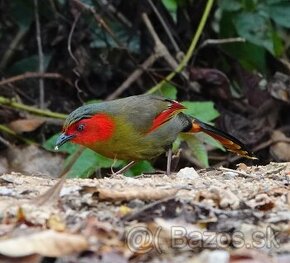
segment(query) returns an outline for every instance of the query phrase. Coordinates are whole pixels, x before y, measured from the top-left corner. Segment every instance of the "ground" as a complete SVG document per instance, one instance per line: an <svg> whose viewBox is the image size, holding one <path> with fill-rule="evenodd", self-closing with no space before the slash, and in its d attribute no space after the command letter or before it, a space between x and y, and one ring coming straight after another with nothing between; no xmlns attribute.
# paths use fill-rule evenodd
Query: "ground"
<svg viewBox="0 0 290 263"><path fill-rule="evenodd" d="M59 195L51 192L57 180L46 177L28 176L16 173L4 174L0 177L0 206L2 221L0 228L1 239L0 244L1 262L126 262L232 262L236 263L277 262L289 262L290 258L289 251L290 247L289 236L290 231L289 190L290 163L271 163L265 166L248 166L242 164L235 170L225 168L196 170L192 168L185 168L169 176L161 174L143 175L133 178L118 176L100 179L66 179Z"/></svg>

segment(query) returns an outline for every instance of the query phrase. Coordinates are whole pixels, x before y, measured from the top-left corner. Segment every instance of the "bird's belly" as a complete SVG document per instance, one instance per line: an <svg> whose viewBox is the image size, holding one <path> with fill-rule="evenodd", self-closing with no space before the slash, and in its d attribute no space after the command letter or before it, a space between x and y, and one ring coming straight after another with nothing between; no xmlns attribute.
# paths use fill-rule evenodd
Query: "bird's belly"
<svg viewBox="0 0 290 263"><path fill-rule="evenodd" d="M134 140L114 140L110 142L96 143L98 144L87 146L92 150L104 156L112 159L127 160L133 161L144 160L149 160L155 158L161 154L166 150L162 147L157 145L153 142L148 141L144 140L138 140L138 143Z"/></svg>

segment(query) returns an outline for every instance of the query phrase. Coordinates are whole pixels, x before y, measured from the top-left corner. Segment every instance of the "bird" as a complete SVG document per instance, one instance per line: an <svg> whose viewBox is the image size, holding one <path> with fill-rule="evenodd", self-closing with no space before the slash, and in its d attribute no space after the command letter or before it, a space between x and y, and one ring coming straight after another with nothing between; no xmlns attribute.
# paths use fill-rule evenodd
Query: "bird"
<svg viewBox="0 0 290 263"><path fill-rule="evenodd" d="M137 95L110 101L105 101L81 106L69 114L64 123L62 133L56 140L55 149L58 150L60 146L69 141L86 147L104 156L109 158L128 161L128 164L116 173L120 174L140 160L151 160L166 152L167 152L167 166L166 173L170 175L171 169L172 149L172 145L180 133L193 133L204 132L220 142L226 149L239 155L251 159L257 158L248 150L244 144L234 137L219 129L184 113L186 107L177 101L154 95Z"/></svg>

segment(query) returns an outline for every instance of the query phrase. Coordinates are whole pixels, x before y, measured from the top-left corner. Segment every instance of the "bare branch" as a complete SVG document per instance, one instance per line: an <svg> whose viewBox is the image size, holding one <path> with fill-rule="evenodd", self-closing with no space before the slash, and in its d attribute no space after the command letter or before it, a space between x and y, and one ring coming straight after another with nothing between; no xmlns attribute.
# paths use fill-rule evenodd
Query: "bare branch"
<svg viewBox="0 0 290 263"><path fill-rule="evenodd" d="M163 27L175 50L178 55L181 51L179 47L171 33L165 21L156 7L152 1L153 0L148 0L149 3L152 9L156 15Z"/></svg>
<svg viewBox="0 0 290 263"><path fill-rule="evenodd" d="M0 81L0 86L3 86L11 83L20 81L25 79L36 78L41 78L56 79L60 79L66 82L68 85L73 86L70 80L58 73L49 73L31 72L27 72L25 73L20 75L14 76L10 78Z"/></svg>
<svg viewBox="0 0 290 263"><path fill-rule="evenodd" d="M44 73L44 56L42 47L41 32L39 17L38 8L38 0L34 0L34 7L36 26L36 37L38 49L39 65L39 71L40 73ZM45 79L41 78L39 80L39 100L40 108L43 109L44 107L44 96L45 98L44 89L44 80Z"/></svg>
<svg viewBox="0 0 290 263"><path fill-rule="evenodd" d="M81 15L81 12L79 12L76 16L71 28L68 38L68 43L67 47L70 57L72 58L76 65L73 69L74 74L77 76L76 81L75 79L74 85L78 93L77 94L79 99L83 104L83 101L80 95L82 92L82 91L79 86L80 77L81 77L79 72L78 69L79 62L75 56L74 55L72 51L71 44L73 34L76 27L76 25Z"/></svg>

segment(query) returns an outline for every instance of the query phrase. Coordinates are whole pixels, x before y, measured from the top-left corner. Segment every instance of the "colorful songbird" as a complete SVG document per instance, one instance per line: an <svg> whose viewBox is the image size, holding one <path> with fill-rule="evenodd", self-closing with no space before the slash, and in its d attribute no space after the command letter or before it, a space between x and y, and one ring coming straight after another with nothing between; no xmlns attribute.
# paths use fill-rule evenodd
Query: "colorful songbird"
<svg viewBox="0 0 290 263"><path fill-rule="evenodd" d="M176 101L152 95L139 95L125 98L86 105L80 107L73 111L67 118L63 127L63 132L56 141L56 149L68 141L82 145L104 156L115 159L131 161L126 167L127 168L140 160L150 160L168 151L167 173L170 174L171 157L172 153L171 148L173 143L180 133L191 133L204 132L220 142L226 149L247 158L256 159L239 140L228 134L193 117L187 115L182 112L186 107ZM123 168L118 172L124 172Z"/></svg>

